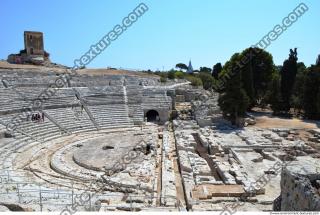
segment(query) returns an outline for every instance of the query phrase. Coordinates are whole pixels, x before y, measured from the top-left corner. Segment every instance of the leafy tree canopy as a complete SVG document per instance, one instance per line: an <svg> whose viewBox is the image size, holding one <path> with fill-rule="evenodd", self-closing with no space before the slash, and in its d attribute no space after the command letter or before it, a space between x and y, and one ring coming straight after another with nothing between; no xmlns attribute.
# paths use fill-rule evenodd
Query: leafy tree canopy
<svg viewBox="0 0 320 215"><path fill-rule="evenodd" d="M188 66L187 65L182 63L178 63L177 65L176 63L176 68L183 70L187 70L188 68Z"/></svg>

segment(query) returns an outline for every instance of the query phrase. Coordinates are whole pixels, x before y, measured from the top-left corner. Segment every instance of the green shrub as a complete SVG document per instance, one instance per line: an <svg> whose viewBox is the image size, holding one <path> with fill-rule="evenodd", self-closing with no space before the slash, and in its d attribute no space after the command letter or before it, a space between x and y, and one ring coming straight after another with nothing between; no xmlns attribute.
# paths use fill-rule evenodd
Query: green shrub
<svg viewBox="0 0 320 215"><path fill-rule="evenodd" d="M183 79L185 77L185 73L181 71L177 71L176 73L175 71L175 77L179 79Z"/></svg>
<svg viewBox="0 0 320 215"><path fill-rule="evenodd" d="M214 79L210 73L201 72L199 75L200 80L201 79L203 86L204 89L207 90L211 89L213 84Z"/></svg>
<svg viewBox="0 0 320 215"><path fill-rule="evenodd" d="M160 82L163 83L167 82L167 78L162 76L160 78Z"/></svg>
<svg viewBox="0 0 320 215"><path fill-rule="evenodd" d="M200 78L190 75L189 75L185 78L189 81L190 81L192 86L202 86L202 82Z"/></svg>
<svg viewBox="0 0 320 215"><path fill-rule="evenodd" d="M171 79L175 79L175 71L172 70L168 72L168 78Z"/></svg>

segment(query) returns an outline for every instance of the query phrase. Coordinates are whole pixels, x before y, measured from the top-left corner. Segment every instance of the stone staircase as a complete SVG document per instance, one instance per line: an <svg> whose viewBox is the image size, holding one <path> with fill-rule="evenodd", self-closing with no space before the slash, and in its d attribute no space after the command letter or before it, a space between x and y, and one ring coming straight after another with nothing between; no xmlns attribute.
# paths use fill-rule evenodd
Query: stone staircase
<svg viewBox="0 0 320 215"><path fill-rule="evenodd" d="M96 129L86 112L79 107L70 108L61 108L49 110L44 111L47 113L51 116L64 128L68 131L74 133L72 132L86 131L95 130Z"/></svg>
<svg viewBox="0 0 320 215"><path fill-rule="evenodd" d="M108 105L107 105L88 106L88 108L97 122L101 128L109 128L122 127L133 126L133 122L130 119L128 115L128 111L126 105L124 104L110 104Z"/></svg>
<svg viewBox="0 0 320 215"><path fill-rule="evenodd" d="M15 138L19 138L27 136L36 141L40 141L40 142L50 138L54 136L61 135L61 129L56 125L47 119L46 118L44 122L36 122L28 121L25 119L21 121L17 127L17 129L15 133L14 131ZM16 116L14 115L7 115L2 117L2 119L5 123L9 123L10 120Z"/></svg>

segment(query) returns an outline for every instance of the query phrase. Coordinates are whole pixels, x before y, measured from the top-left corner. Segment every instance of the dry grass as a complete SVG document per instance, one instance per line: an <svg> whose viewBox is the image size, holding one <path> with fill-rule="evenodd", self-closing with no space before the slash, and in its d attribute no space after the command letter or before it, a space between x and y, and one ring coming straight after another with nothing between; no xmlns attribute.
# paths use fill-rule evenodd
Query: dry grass
<svg viewBox="0 0 320 215"><path fill-rule="evenodd" d="M160 76L145 73L132 71L124 70L106 69L81 69L83 70L78 70L78 73L81 74L99 75L122 75L135 76L152 77L158 77Z"/></svg>
<svg viewBox="0 0 320 215"><path fill-rule="evenodd" d="M99 69L85 69L77 70L77 74L81 74L94 75L92 76L99 75L123 75L132 76L149 77L153 77L155 78L160 76L140 72L124 70L106 69L101 69L103 68ZM52 71L58 73L62 73L66 72L66 69L58 68L53 68L42 66L33 65L15 64L11 64L5 61L0 61L0 68L5 69L18 69L16 70L23 69L32 69L33 71L44 72Z"/></svg>

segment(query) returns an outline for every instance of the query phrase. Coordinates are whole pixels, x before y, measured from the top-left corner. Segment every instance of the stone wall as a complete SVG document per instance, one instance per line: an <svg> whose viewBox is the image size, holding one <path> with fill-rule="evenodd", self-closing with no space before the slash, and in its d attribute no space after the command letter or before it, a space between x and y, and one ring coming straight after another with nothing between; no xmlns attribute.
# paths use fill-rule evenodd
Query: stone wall
<svg viewBox="0 0 320 215"><path fill-rule="evenodd" d="M0 139L5 138L6 134L6 128L5 127L1 125L0 128Z"/></svg>
<svg viewBox="0 0 320 215"><path fill-rule="evenodd" d="M43 33L41 32L33 32L25 31L24 33L24 37L25 49L28 55L44 55L44 48L43 37Z"/></svg>
<svg viewBox="0 0 320 215"><path fill-rule="evenodd" d="M318 161L310 157L298 157L299 160L290 162L283 170L281 176L281 211L320 211L320 165Z"/></svg>

